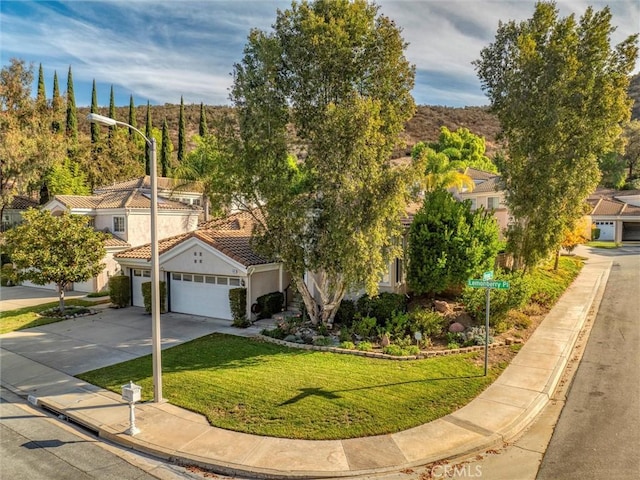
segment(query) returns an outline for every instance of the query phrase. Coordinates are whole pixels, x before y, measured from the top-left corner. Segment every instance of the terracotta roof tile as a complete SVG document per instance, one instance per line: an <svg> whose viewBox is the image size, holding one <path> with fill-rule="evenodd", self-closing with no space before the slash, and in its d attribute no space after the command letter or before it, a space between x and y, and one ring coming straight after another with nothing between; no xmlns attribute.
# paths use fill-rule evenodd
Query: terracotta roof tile
<svg viewBox="0 0 640 480"><path fill-rule="evenodd" d="M211 246L229 257L246 266L270 263L270 261L255 252L251 245L251 234L255 220L249 213L238 213L222 219L214 220L201 226L198 230L161 240L159 244L159 254L163 254L183 242L191 238L196 238ZM118 253L114 258L129 259L151 259L150 243Z"/></svg>
<svg viewBox="0 0 640 480"><path fill-rule="evenodd" d="M37 208L39 205L37 201L25 196L14 196L8 208L18 210L25 210L29 208Z"/></svg>
<svg viewBox="0 0 640 480"><path fill-rule="evenodd" d="M132 190L114 190L91 196L71 195L58 195L54 197L69 208L94 209L129 208L145 208L150 209L151 203L149 195L137 189ZM168 210L197 210L200 208L158 196L158 208Z"/></svg>
<svg viewBox="0 0 640 480"><path fill-rule="evenodd" d="M185 181L166 177L157 177L157 186L158 190L171 191L175 190L178 191L202 192L202 184L198 182ZM122 182L117 182L112 184L99 187L95 189L95 193L100 193L108 191L121 190L128 190L137 189L150 190L151 186L150 176L145 176Z"/></svg>
<svg viewBox="0 0 640 480"><path fill-rule="evenodd" d="M626 204L615 200L610 200L605 198L601 198L595 206L591 214L592 215L619 215Z"/></svg>
<svg viewBox="0 0 640 480"><path fill-rule="evenodd" d="M468 176L474 180L488 180L492 178L498 177L498 175L494 173L488 172L470 167L467 167L463 173Z"/></svg>

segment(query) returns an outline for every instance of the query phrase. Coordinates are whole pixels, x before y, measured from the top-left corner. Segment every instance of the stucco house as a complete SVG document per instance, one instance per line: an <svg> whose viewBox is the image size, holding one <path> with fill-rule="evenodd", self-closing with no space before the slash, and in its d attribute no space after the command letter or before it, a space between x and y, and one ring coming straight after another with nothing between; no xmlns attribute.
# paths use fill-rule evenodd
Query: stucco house
<svg viewBox="0 0 640 480"><path fill-rule="evenodd" d="M25 196L21 196L14 196L10 204L5 207L2 212L2 217L0 227L0 231L5 231L8 229L20 224L23 220L22 213L29 208L37 208L39 205L37 201L31 198Z"/></svg>
<svg viewBox="0 0 640 480"><path fill-rule="evenodd" d="M598 189L588 198L588 202L592 208L590 215L592 224L600 230L599 240L619 243L629 241L640 241L640 190L624 190Z"/></svg>
<svg viewBox="0 0 640 480"><path fill-rule="evenodd" d="M229 299L229 289L243 287L247 289L247 318L251 316L251 307L259 296L276 291L284 292L291 280L281 263L272 261L257 254L251 246L251 237L254 221L249 213L239 212L225 218L211 221L200 226L197 230L162 239L159 243L160 280L167 283L167 311L232 320ZM141 287L142 283L150 281L150 245L146 244L117 253L114 257L121 267L124 274L130 276L131 282L132 304L136 306L144 306Z"/></svg>
<svg viewBox="0 0 640 480"><path fill-rule="evenodd" d="M150 194L139 188L99 190L92 196L71 195L57 195L41 208L51 211L54 215L58 212L68 212L72 214L89 216L91 225L98 230L109 233L110 237L105 244L107 252L104 260L105 268L101 274L89 281L73 284L73 290L84 292L100 291L107 286L109 277L117 273L121 268L113 258L115 254L129 248L150 242ZM158 196L158 220L157 225L159 238L167 237L195 230L201 213L200 207Z"/></svg>

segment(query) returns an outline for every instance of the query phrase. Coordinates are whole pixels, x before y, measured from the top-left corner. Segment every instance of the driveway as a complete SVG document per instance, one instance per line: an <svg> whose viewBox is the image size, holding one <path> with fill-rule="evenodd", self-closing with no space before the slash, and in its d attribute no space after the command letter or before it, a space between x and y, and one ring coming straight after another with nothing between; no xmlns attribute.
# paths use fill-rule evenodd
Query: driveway
<svg viewBox="0 0 640 480"><path fill-rule="evenodd" d="M103 305L95 307L97 314L0 335L1 350L7 350L70 375L74 375L142 356L151 354L151 316L139 307L130 307L122 309L114 309ZM230 326L230 321L175 313L161 314L162 349L168 348L214 332L228 333L245 336L251 336L259 332L264 326L257 324L247 329L239 329Z"/></svg>
<svg viewBox="0 0 640 480"><path fill-rule="evenodd" d="M4 287L0 288L0 312L38 305L51 302L55 302L59 299L57 291L51 289L17 286L12 287ZM65 292L65 299L86 297L86 293L71 291Z"/></svg>

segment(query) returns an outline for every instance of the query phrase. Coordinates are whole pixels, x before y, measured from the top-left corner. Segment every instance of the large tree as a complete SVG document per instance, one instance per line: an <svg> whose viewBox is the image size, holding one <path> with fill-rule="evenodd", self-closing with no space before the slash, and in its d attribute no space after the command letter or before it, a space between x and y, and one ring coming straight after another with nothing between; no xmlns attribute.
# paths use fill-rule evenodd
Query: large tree
<svg viewBox="0 0 640 480"><path fill-rule="evenodd" d="M627 96L629 77L637 58L637 36L631 36L615 47L610 44L613 29L609 7L597 12L589 7L578 21L573 15L560 19L555 3L539 2L531 19L520 22L500 23L494 42L482 50L480 58L475 64L482 86L489 98L492 110L499 117L507 144L508 159L499 166L506 191L506 201L516 221L508 232L509 248L514 254L518 264L527 269L559 248L566 229L570 229L582 214L584 200L597 186L599 179L597 159L614 148L623 124L630 117L630 101Z"/></svg>
<svg viewBox="0 0 640 480"><path fill-rule="evenodd" d="M184 101L181 95L180 109L179 114L178 137L178 141L177 160L179 164L184 160L185 156L186 147L185 126L185 120Z"/></svg>
<svg viewBox="0 0 640 480"><path fill-rule="evenodd" d="M219 194L228 193L225 203L256 213L255 243L263 253L283 262L303 300L312 321L331 324L336 310L346 291L365 287L369 293L376 294L378 282L392 257L398 253L397 239L401 232L400 218L403 214L414 173L409 167L392 168L389 160L405 124L414 113L415 105L410 93L414 82L414 70L404 56L405 45L400 30L390 18L379 14L377 6L361 0L318 0L313 2L293 3L290 9L278 12L272 33L254 30L250 33L242 61L234 66L234 80L231 95L238 121L238 142L221 170ZM306 273L314 286L312 291L305 280Z"/></svg>
<svg viewBox="0 0 640 480"><path fill-rule="evenodd" d="M638 165L640 165L640 120L633 120L625 126L623 133L625 148L623 159L628 169L627 180L632 181L640 176L640 172L638 172Z"/></svg>
<svg viewBox="0 0 640 480"><path fill-rule="evenodd" d="M6 232L5 237L7 251L18 270L19 280L29 280L38 285L44 285L52 282L58 286L60 311L64 311L64 296L65 288L72 283L85 281L99 274L105 266L101 262L106 252L104 245L106 235L88 226L89 217L64 214L60 216L54 216L48 211L30 209L24 213L24 223Z"/></svg>
<svg viewBox="0 0 640 480"><path fill-rule="evenodd" d="M463 172L463 165L454 159L453 162L445 152L437 152L423 142L418 142L412 149L412 158L417 161L421 161L425 165L423 175L420 182L420 188L426 192L431 192L441 189L455 188L459 190L467 189L469 191L473 189L474 185L473 179Z"/></svg>
<svg viewBox="0 0 640 480"><path fill-rule="evenodd" d="M494 216L481 208L472 212L470 201L457 202L450 193L440 188L426 194L422 208L416 214L410 228L407 277L410 288L416 293L425 293L436 294L464 283L470 278L492 268L500 247L499 236L499 228Z"/></svg>
<svg viewBox="0 0 640 480"><path fill-rule="evenodd" d="M75 100L73 77L71 67L69 67L67 80L66 109L66 126L65 131L67 136L70 140L70 152L75 145L78 139L78 134L77 111Z"/></svg>
<svg viewBox="0 0 640 480"><path fill-rule="evenodd" d="M462 170L468 167L493 173L497 173L496 166L486 154L486 143L484 137L476 135L466 128L461 127L454 131L450 131L446 126L442 126L440 130L438 141L429 143L429 147L438 153L443 153Z"/></svg>

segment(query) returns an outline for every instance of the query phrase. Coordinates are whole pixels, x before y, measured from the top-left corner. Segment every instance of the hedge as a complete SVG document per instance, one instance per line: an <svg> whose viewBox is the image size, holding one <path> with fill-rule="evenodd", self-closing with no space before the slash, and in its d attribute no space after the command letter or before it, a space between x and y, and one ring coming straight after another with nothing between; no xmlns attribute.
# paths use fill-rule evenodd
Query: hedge
<svg viewBox="0 0 640 480"><path fill-rule="evenodd" d="M281 292L272 292L261 296L256 299L258 307L254 313L257 313L259 319L270 318L274 313L278 313L282 311L284 300L284 294Z"/></svg>
<svg viewBox="0 0 640 480"><path fill-rule="evenodd" d="M247 319L246 312L246 288L239 287L241 288L234 288L229 290L229 300L233 321L232 325L237 327L244 328L249 326L251 322Z"/></svg>
<svg viewBox="0 0 640 480"><path fill-rule="evenodd" d="M112 303L118 307L123 308L131 305L131 300L130 277L123 275L118 275L110 277L109 281L109 294Z"/></svg>
<svg viewBox="0 0 640 480"><path fill-rule="evenodd" d="M142 291L144 302L145 309L147 313L151 313L151 286L152 282L143 282L142 285ZM159 285L160 293L160 312L165 314L166 310L166 282L160 281Z"/></svg>

